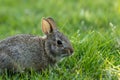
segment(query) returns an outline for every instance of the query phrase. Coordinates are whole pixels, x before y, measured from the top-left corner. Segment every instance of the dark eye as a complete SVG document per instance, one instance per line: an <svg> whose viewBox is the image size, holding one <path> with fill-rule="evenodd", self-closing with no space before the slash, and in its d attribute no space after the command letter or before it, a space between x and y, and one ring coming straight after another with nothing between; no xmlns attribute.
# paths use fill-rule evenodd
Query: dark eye
<svg viewBox="0 0 120 80"><path fill-rule="evenodd" d="M63 43L59 40L57 40L57 44L60 45Z"/></svg>

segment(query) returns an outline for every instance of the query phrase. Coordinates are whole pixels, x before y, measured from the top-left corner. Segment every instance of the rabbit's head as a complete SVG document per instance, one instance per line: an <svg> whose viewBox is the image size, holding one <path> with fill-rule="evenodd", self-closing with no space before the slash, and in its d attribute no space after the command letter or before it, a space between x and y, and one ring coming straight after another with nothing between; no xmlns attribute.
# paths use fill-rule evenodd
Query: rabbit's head
<svg viewBox="0 0 120 80"><path fill-rule="evenodd" d="M70 42L67 37L60 32L59 31L57 28L55 23L53 19L51 18L45 18L47 19L43 18L42 21L42 30L46 36L45 43L45 49L47 56L48 56L56 60L59 60L64 57L69 56L73 53L73 49Z"/></svg>

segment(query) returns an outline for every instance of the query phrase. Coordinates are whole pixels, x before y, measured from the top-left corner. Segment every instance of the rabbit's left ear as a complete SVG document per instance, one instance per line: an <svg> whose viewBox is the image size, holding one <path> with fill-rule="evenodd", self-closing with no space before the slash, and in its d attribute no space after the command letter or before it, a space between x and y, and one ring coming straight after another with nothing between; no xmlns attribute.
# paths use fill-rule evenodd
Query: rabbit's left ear
<svg viewBox="0 0 120 80"><path fill-rule="evenodd" d="M52 31L56 29L56 25L53 19L51 18L46 18L48 19L43 18L42 21L42 31L46 34L47 34L54 32Z"/></svg>

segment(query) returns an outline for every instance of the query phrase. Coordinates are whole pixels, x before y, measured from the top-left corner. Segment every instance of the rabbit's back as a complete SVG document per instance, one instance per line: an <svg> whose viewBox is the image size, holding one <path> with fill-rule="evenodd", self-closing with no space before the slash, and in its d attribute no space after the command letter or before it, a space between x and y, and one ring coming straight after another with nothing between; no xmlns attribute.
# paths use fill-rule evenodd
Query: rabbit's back
<svg viewBox="0 0 120 80"><path fill-rule="evenodd" d="M15 70L16 68L18 69L22 69L32 67L34 68L35 66L35 68L42 65L39 65L42 64L45 62L42 62L44 58L43 52L44 54L43 43L42 45L43 41L41 38L31 35L16 35L18 36L11 37L4 40L0 42L0 68L7 68L5 67L12 68L12 66ZM40 64L38 65L37 65L38 63Z"/></svg>

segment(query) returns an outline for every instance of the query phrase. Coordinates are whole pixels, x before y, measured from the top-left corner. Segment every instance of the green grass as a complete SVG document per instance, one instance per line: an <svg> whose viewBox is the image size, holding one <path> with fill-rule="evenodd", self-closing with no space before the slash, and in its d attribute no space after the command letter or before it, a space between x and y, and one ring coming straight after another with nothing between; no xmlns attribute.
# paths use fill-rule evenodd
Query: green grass
<svg viewBox="0 0 120 80"><path fill-rule="evenodd" d="M4 75L0 75L0 80L4 78L7 80L18 80L16 79L24 80L28 80L29 78L32 80L119 80L120 78L120 1L118 0L0 0L0 38L1 40L9 36L12 36L18 34L27 34L42 35L42 33L40 29L41 23L41 21L40 23L42 17L48 17L50 16L54 18L61 32L62 32L68 36L71 41L74 48L74 55L70 57L65 59L61 62L57 64L58 66L42 72L42 73L31 72L31 76L27 72L22 74L18 74L11 76L10 77L7 73Z"/></svg>

